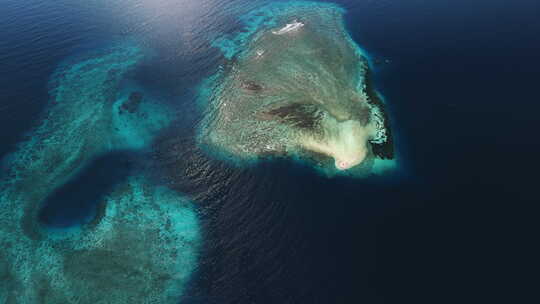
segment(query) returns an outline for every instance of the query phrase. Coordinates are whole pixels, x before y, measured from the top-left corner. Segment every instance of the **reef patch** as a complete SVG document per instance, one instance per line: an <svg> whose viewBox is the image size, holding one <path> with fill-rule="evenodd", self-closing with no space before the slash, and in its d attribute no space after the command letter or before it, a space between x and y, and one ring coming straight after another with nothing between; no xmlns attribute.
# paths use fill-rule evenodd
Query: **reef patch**
<svg viewBox="0 0 540 304"><path fill-rule="evenodd" d="M288 156L298 160L310 160L312 154L325 155L333 162L317 162L318 167L331 174L355 170L358 175L382 172L374 168L380 160L396 162L388 116L385 112L384 103L368 78L370 70L368 57L349 36L343 21L345 10L334 4L300 1L270 4L239 17L246 27L235 35L226 35L215 40L212 44L221 50L226 58L230 58L228 65L201 84L201 104L204 108L205 117L198 129L198 142L213 156L225 159L236 159L236 163L248 162L274 156Z"/></svg>
<svg viewBox="0 0 540 304"><path fill-rule="evenodd" d="M178 303L188 281L197 266L197 255L201 240L198 219L192 202L178 193L163 186L151 183L141 170L123 172L112 182L106 181L103 195L83 203L94 206L94 219L85 219L82 225L42 225L39 221L39 213L48 197L52 204L74 202L73 195L84 190L88 165L116 151L137 151L143 154L158 131L169 125L172 119L170 112L159 103L130 93L132 89L121 89L126 78L145 57L143 50L135 44L128 43L105 49L67 61L60 65L50 81L50 102L41 122L3 163L3 171L0 179L0 303L52 304L63 303ZM102 167L117 165L118 158L114 158L96 164ZM55 222L54 208L42 214L44 219ZM121 114L122 105L127 104L126 111Z"/></svg>

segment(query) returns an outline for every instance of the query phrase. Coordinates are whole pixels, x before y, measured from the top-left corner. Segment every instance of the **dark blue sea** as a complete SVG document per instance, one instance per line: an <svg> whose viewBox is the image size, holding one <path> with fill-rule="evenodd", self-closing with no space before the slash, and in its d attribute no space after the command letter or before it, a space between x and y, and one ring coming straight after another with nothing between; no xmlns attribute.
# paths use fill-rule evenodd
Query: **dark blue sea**
<svg viewBox="0 0 540 304"><path fill-rule="evenodd" d="M143 172L153 186L166 187L189 199L199 224L200 243L195 261L190 263L190 277L178 298L178 303L281 303L538 303L537 267L539 154L540 5L536 0L446 1L334 0L346 10L345 22L352 39L370 55L375 87L385 97L400 167L391 175L361 179L323 176L309 166L286 160L268 161L240 168L207 155L196 146L195 126L202 117L197 101L199 83L217 71L226 59L209 42L221 33L233 33L242 27L235 14L273 1L227 0L153 0L83 1L3 0L0 9L0 156L3 160L3 180L9 184L11 159L18 157L21 143L32 141L48 110L56 102L51 89L61 67L78 62L117 45L137 42L148 54L121 84L170 109L173 123L157 132L143 150L129 146L97 153L74 173L47 175L55 169L37 170L31 180L59 180L57 188L42 190L49 195L34 198L40 207L20 222L31 246L19 247L32 252L61 230L89 224L106 208L99 204L130 177ZM20 290L39 289L39 296L29 296L28 303L92 303L72 295L64 302L40 295L58 287L55 280L36 271L21 281L17 267L31 268L34 262L9 260L18 241L17 237L0 247L0 302L26 304L15 296L2 296ZM98 131L99 121L84 136L102 138L107 131ZM35 193L31 182L10 192ZM60 157L42 166L61 167L67 159ZM0 242L14 232L0 226ZM0 211L0 223L9 223L9 212ZM50 231L32 239L32 228ZM68 251L58 259L78 260ZM134 255L132 246L125 245L125 255ZM130 303L145 303L143 294ZM91 142L84 149L90 152L96 145ZM83 115L98 115L82 109ZM9 204L0 200L0 210ZM54 283L41 284L45 277Z"/></svg>

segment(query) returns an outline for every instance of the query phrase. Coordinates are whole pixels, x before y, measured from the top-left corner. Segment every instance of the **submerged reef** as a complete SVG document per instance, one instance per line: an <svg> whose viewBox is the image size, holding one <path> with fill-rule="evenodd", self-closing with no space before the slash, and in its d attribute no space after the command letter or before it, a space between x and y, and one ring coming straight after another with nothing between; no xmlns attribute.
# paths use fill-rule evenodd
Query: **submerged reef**
<svg viewBox="0 0 540 304"><path fill-rule="evenodd" d="M368 77L369 65L367 57L353 41L345 29L343 18L344 10L336 5L301 1L271 4L240 17L246 28L239 33L217 39L212 44L221 50L228 61L217 74L206 80L200 88L201 103L205 108L205 118L199 128L199 142L215 155L237 160L252 160L267 157L291 156L296 159L313 160L325 170L337 173L354 169L361 173L379 172L382 167L394 164L394 153L388 118L384 110L382 100L370 85Z"/></svg>
<svg viewBox="0 0 540 304"><path fill-rule="evenodd" d="M29 139L19 145L17 149L3 161L3 171L0 182L0 303L177 303L197 263L197 254L200 242L200 231L196 213L191 202L176 192L152 183L140 173L130 174L117 184L95 204L99 207L93 219L79 226L62 229L41 225L37 218L44 200L57 189L71 180L96 158L118 150L144 151L158 131L170 124L170 113L158 103L128 88L122 88L126 77L144 57L141 49L129 43L71 60L61 65L51 79L50 94L52 101L48 106L42 122L28 135Z"/></svg>

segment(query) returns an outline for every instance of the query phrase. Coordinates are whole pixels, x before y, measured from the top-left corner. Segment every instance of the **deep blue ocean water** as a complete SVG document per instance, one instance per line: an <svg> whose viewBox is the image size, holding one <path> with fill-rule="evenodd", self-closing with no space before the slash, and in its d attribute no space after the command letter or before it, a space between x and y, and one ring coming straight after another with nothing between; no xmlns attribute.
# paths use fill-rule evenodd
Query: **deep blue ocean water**
<svg viewBox="0 0 540 304"><path fill-rule="evenodd" d="M283 161L261 164L254 168L236 169L207 158L194 150L192 125L199 119L195 104L196 86L203 78L213 74L223 59L208 41L219 32L237 30L235 18L223 12L225 7L251 5L251 1L128 0L92 2L9 0L2 3L0 23L0 157L14 150L16 143L30 136L49 100L47 82L58 65L68 58L134 37L155 53L132 77L179 113L175 128L163 132L149 154L175 168L177 176L156 165L154 175L195 199L204 231L204 243L198 269L185 295L185 303L482 303L487 302L534 303L534 264L538 226L536 218L539 143L537 134L540 32L539 5L534 1L349 1L334 1L347 9L346 22L353 39L370 54L374 62L375 85L387 100L401 166L397 176L364 180L320 177L309 168ZM89 167L46 200L40 219L58 226L74 224L93 212L92 203L131 171L122 156L114 155L93 161ZM175 159L170 159L173 154L208 166L211 171L193 175Z"/></svg>

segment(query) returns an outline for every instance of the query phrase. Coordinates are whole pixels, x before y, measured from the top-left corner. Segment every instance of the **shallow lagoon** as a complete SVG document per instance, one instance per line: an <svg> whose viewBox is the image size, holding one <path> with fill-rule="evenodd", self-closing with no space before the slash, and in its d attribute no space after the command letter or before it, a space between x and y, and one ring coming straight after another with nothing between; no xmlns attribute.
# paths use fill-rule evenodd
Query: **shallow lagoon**
<svg viewBox="0 0 540 304"><path fill-rule="evenodd" d="M143 50L133 42L127 42L114 47L101 49L66 61L57 68L49 82L50 102L39 126L32 132L29 140L20 144L2 163L5 169L0 186L0 217L1 275L4 279L0 289L0 301L7 303L118 303L157 301L161 303L176 303L196 266L200 237L198 220L190 200L162 186L153 184L138 168L128 169L133 154L144 153L159 130L170 124L172 117L161 105L150 98L133 95L128 87L123 86L126 76L144 57ZM104 175L99 183L93 179L100 174ZM111 172L114 167L121 172Z"/></svg>

